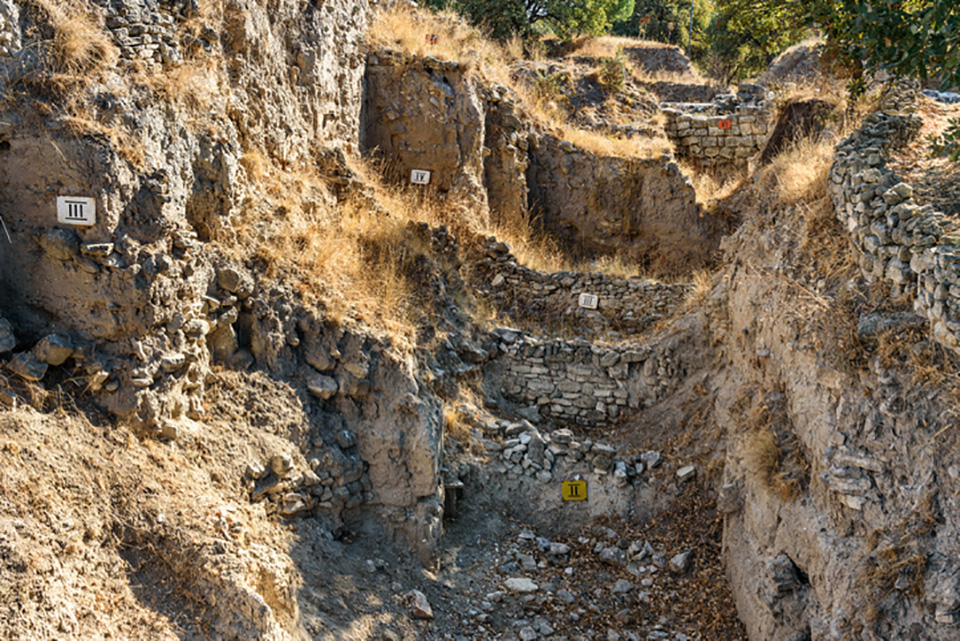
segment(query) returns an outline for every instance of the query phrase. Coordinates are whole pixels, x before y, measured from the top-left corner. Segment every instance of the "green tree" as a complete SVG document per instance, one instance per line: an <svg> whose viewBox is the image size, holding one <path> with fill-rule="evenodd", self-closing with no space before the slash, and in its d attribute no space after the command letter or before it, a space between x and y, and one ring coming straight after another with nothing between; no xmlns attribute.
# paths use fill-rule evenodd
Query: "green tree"
<svg viewBox="0 0 960 641"><path fill-rule="evenodd" d="M705 46L701 62L725 82L729 82L757 75L767 67L780 52L804 37L808 28L786 18L776 10L758 14L744 13L742 3L721 0L720 5L705 32Z"/></svg>
<svg viewBox="0 0 960 641"><path fill-rule="evenodd" d="M714 11L712 0L636 0L632 14L626 19L614 24L612 32L618 35L628 36L686 46L693 40L690 33L690 8L693 3L693 34L704 31L709 24Z"/></svg>
<svg viewBox="0 0 960 641"><path fill-rule="evenodd" d="M715 35L718 49L725 55L736 57L739 43L754 47L757 55L769 57L798 39L812 28L826 35L828 52L852 72L856 82L863 73L883 69L896 76L937 77L950 86L960 86L960 5L956 1L936 0L806 0L717 0L720 17Z"/></svg>
<svg viewBox="0 0 960 641"><path fill-rule="evenodd" d="M598 35L607 29L613 22L631 14L633 10L634 0L457 0L454 6L473 23L486 28L494 38L503 39L516 34L526 37L538 32L551 31L561 39L568 40L577 35Z"/></svg>

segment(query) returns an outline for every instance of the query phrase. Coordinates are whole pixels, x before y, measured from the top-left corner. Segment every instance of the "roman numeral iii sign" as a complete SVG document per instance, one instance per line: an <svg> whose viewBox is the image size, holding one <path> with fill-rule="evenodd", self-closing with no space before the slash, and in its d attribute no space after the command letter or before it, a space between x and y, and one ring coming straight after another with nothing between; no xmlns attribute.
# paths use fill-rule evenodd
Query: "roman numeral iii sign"
<svg viewBox="0 0 960 641"><path fill-rule="evenodd" d="M59 223L89 226L94 225L96 221L96 213L95 200L92 198L80 197L58 197L57 202L57 218Z"/></svg>
<svg viewBox="0 0 960 641"><path fill-rule="evenodd" d="M598 296L596 295L585 293L580 293L578 300L579 307L594 310L598 308Z"/></svg>

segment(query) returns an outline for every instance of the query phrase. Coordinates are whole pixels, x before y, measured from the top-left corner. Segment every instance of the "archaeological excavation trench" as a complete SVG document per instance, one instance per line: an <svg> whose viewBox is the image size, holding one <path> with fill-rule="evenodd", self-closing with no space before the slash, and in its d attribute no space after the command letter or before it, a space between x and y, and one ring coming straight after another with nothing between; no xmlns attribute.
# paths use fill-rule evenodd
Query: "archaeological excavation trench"
<svg viewBox="0 0 960 641"><path fill-rule="evenodd" d="M6 95L0 127L0 638L7 639L732 639L955 639L960 608L955 417L960 294L956 223L892 170L940 108L908 84L883 86L866 114L823 99L787 100L777 62L762 81L728 89L698 76L676 46L625 48L632 69L677 74L674 82L632 71L618 96L607 95L596 79L599 60L586 54L501 64L474 51L478 36L453 17L360 2L97 0L75 15L58 2L0 2L0 63ZM65 66L56 47L69 29L81 29L87 54ZM418 45L384 34L384 20L413 23ZM543 115L544 105L568 112L562 126Z"/></svg>

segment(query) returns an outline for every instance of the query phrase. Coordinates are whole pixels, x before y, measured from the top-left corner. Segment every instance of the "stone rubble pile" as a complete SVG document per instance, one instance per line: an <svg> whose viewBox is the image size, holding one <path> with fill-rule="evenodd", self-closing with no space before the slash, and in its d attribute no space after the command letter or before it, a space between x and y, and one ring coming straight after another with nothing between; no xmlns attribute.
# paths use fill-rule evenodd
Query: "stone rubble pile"
<svg viewBox="0 0 960 641"><path fill-rule="evenodd" d="M283 453L275 455L264 465L252 462L246 466L246 488L253 502L266 501L267 513L288 517L304 514L318 510L339 510L356 508L365 502L373 500L371 481L367 473L368 465L357 455L357 437L348 430L343 430L336 436L336 444L325 444L322 439L315 439L308 459L309 469L297 470L292 457Z"/></svg>
<svg viewBox="0 0 960 641"><path fill-rule="evenodd" d="M502 577L494 590L485 595L476 610L470 612L479 632L506 629L501 639L522 640L569 638L557 636L570 627L584 631L571 639L603 639L631 641L662 639L688 641L690 637L685 633L646 619L643 612L649 606L655 590L670 590L672 581L692 571L693 553L689 550L666 550L642 540L627 541L611 528L600 527L596 536L582 536L568 543L551 540L526 529L504 547L503 554L495 561L497 575ZM606 575L610 583L589 588L578 582L587 565ZM621 576L615 579L609 573Z"/></svg>
<svg viewBox="0 0 960 641"><path fill-rule="evenodd" d="M516 422L489 420L482 424L482 443L488 453L495 458L494 470L512 479L531 477L544 484L549 484L557 479L568 480L578 475L585 475L592 472L596 481L610 482L620 488L642 482L645 474L658 467L663 460L659 452L651 451L641 454L621 456L614 447L587 439L578 439L571 430L565 428L542 432L527 420Z"/></svg>

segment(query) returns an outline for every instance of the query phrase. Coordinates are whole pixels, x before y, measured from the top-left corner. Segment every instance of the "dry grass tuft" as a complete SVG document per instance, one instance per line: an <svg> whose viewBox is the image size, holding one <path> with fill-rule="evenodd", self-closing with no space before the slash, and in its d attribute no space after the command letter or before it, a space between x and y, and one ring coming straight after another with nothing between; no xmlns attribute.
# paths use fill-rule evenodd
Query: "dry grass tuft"
<svg viewBox="0 0 960 641"><path fill-rule="evenodd" d="M695 191L698 204L706 211L714 214L720 212L719 203L733 195L745 185L748 177L746 172L727 171L719 172L708 169L697 169L687 162L680 160L679 164L683 173L691 179Z"/></svg>
<svg viewBox="0 0 960 641"><path fill-rule="evenodd" d="M17 72L23 74L14 79L39 98L53 100L52 104L46 104L40 99L30 105L31 116L48 116L54 113L79 118L89 118L88 89L115 67L119 52L106 32L99 17L85 0L70 3L63 0L29 0L25 4L37 26L38 48L43 64L36 69L23 69Z"/></svg>
<svg viewBox="0 0 960 641"><path fill-rule="evenodd" d="M519 263L535 270L552 272L573 269L573 267L555 239L543 231L535 219L528 213L523 216L499 222L491 227L490 234L507 243Z"/></svg>
<svg viewBox="0 0 960 641"><path fill-rule="evenodd" d="M692 274L691 281L692 286L687 296L685 303L687 309L695 309L701 307L708 296L713 292L714 288L718 281L719 275L723 268L712 271L708 269L697 270Z"/></svg>
<svg viewBox="0 0 960 641"><path fill-rule="evenodd" d="M435 12L416 8L404 3L395 3L392 7L376 14L367 33L367 39L373 45L400 50L416 57L431 56L446 60L456 61L466 69L505 84L510 83L509 63L522 57L523 45L519 40L509 41L504 47L485 37L480 30L469 25L462 17L451 11ZM438 36L436 42L432 43L426 38L430 35Z"/></svg>
<svg viewBox="0 0 960 641"><path fill-rule="evenodd" d="M479 423L477 419L477 390L470 386L460 388L459 399L456 403L448 403L444 405L443 414L444 432L446 437L454 441L459 448L476 456L485 456L486 452L479 429Z"/></svg>
<svg viewBox="0 0 960 641"><path fill-rule="evenodd" d="M586 37L575 40L567 48L565 57L589 57L598 59L606 57L612 57L625 48L657 48L665 46L659 43L634 39L629 37L611 36L607 35L596 37Z"/></svg>
<svg viewBox="0 0 960 641"><path fill-rule="evenodd" d="M568 110L562 108L566 90L563 78L547 76L535 83L526 83L514 77L509 65L523 58L524 46L519 40L508 41L502 45L486 38L480 30L467 24L461 17L451 12L434 12L399 3L388 10L378 13L367 32L367 39L372 45L400 50L412 56L427 56L456 61L470 72L512 89L527 115L539 126L552 131L587 152L607 156L655 158L674 147L663 134L651 138L635 137L631 139L579 129L568 121ZM617 48L612 46L622 40L632 47L637 42L630 39L606 38L600 48L615 57ZM427 35L438 35L437 44L429 44Z"/></svg>
<svg viewBox="0 0 960 641"><path fill-rule="evenodd" d="M600 133L576 128L568 124L560 122L554 125L561 137L571 142L578 148L595 155L643 159L658 158L665 153L674 149L673 143L669 141L662 132L653 137L645 137L637 136L630 138L607 135Z"/></svg>
<svg viewBox="0 0 960 641"><path fill-rule="evenodd" d="M205 122L205 115L216 102L225 99L223 87L224 78L215 59L203 57L191 59L181 64L160 70L150 70L139 73L136 78L137 82L155 92L158 98L167 103L181 106L183 113L192 114L194 123Z"/></svg>
<svg viewBox="0 0 960 641"><path fill-rule="evenodd" d="M809 483L810 467L804 456L787 414L783 393L757 399L745 414L744 420L748 428L747 437L744 445L743 456L748 470L759 478L763 484L785 502L793 501Z"/></svg>
<svg viewBox="0 0 960 641"><path fill-rule="evenodd" d="M784 207L795 205L801 202L811 205L818 201L829 198L827 191L828 176L833 157L833 145L828 141L820 141L810 138L804 138L796 142L775 158L759 172L759 192L770 194L775 200L772 204Z"/></svg>
<svg viewBox="0 0 960 641"><path fill-rule="evenodd" d="M872 598L872 606L875 614L882 612L882 601L891 594L906 594L915 599L922 599L924 594L924 580L929 552L929 538L940 516L935 493L931 491L924 494L917 507L895 524L869 534L868 543L872 552L863 571L863 577Z"/></svg>
<svg viewBox="0 0 960 641"><path fill-rule="evenodd" d="M443 414L445 433L463 443L468 443L472 438L470 431L471 425L462 408L456 405L448 404L444 406Z"/></svg>
<svg viewBox="0 0 960 641"><path fill-rule="evenodd" d="M65 77L59 78L59 82L80 82L114 65L118 56L118 51L105 31L99 19L86 2L65 2L61 0L29 0L29 5L39 10L52 32L52 38L48 44L50 57L55 75Z"/></svg>

